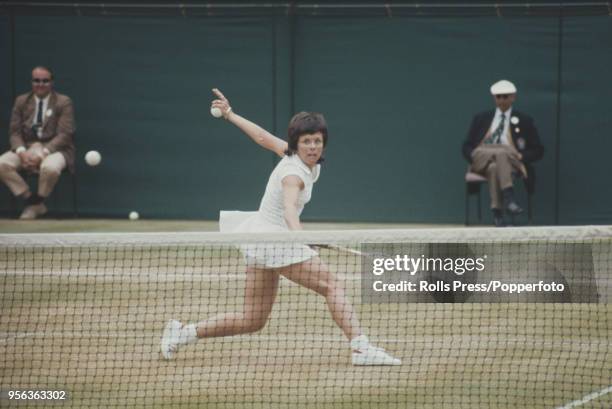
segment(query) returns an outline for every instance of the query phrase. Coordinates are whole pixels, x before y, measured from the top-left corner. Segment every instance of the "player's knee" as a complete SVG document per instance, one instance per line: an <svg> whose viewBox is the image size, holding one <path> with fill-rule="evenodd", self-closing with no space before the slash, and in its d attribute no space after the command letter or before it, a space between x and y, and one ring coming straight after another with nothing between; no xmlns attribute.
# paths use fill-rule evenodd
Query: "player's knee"
<svg viewBox="0 0 612 409"><path fill-rule="evenodd" d="M315 291L319 294L324 297L327 297L333 290L333 284L331 281L327 280L319 280L315 289Z"/></svg>
<svg viewBox="0 0 612 409"><path fill-rule="evenodd" d="M270 317L271 310L265 310L256 310L244 313L242 324L243 329L246 333L250 333L259 331L265 327L268 321L269 315Z"/></svg>
<svg viewBox="0 0 612 409"><path fill-rule="evenodd" d="M250 333L257 332L263 329L266 325L268 320L267 317L258 317L248 321L246 326L245 327L245 331L246 333Z"/></svg>
<svg viewBox="0 0 612 409"><path fill-rule="evenodd" d="M493 162L489 164L486 171L488 175L489 174L495 174L497 171L497 164L494 162Z"/></svg>

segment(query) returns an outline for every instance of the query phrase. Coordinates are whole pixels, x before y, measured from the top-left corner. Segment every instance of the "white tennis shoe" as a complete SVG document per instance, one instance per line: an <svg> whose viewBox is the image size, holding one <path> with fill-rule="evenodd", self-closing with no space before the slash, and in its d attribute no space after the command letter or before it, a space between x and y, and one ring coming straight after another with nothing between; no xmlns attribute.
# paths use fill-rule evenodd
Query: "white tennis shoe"
<svg viewBox="0 0 612 409"><path fill-rule="evenodd" d="M352 356L352 364L356 366L372 366L379 365L390 366L401 365L401 360L390 355L382 348L375 347L371 345L364 349L353 351Z"/></svg>
<svg viewBox="0 0 612 409"><path fill-rule="evenodd" d="M370 345L368 338L362 335L351 341L352 353L352 364L356 366L390 366L401 365L401 360L389 355L384 349Z"/></svg>
<svg viewBox="0 0 612 409"><path fill-rule="evenodd" d="M161 340L161 353L165 360L169 360L174 358L179 346L179 339L182 326L182 323L176 320L170 320L165 326Z"/></svg>

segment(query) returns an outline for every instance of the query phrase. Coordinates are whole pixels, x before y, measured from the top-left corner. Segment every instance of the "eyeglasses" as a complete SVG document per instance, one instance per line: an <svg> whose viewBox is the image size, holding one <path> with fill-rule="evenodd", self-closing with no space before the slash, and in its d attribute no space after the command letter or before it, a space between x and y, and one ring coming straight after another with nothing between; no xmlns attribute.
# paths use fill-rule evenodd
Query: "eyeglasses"
<svg viewBox="0 0 612 409"><path fill-rule="evenodd" d="M496 98L499 99L506 99L512 94L499 94L495 95Z"/></svg>
<svg viewBox="0 0 612 409"><path fill-rule="evenodd" d="M51 79L47 78L42 78L44 79L38 78L33 78L32 81L33 84L49 84L51 81Z"/></svg>

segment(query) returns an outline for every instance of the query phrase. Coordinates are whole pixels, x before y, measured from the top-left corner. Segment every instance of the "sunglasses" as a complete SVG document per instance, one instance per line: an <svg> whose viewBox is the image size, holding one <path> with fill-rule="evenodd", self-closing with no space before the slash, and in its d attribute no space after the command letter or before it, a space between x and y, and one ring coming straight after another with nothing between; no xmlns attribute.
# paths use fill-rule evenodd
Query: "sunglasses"
<svg viewBox="0 0 612 409"><path fill-rule="evenodd" d="M512 94L499 94L495 95L496 98L499 99L506 99Z"/></svg>
<svg viewBox="0 0 612 409"><path fill-rule="evenodd" d="M32 83L37 84L49 84L51 81L51 79L46 78L42 79L38 78L33 78L32 81Z"/></svg>

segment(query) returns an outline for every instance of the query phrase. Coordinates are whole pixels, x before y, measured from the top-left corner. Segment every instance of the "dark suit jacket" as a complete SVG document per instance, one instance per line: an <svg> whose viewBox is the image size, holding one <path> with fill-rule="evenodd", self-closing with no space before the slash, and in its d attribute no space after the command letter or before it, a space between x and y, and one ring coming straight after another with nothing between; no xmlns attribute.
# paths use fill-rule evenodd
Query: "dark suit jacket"
<svg viewBox="0 0 612 409"><path fill-rule="evenodd" d="M519 122L515 124L510 121L511 142L514 146L522 155L522 162L527 164L541 159L544 153L544 148L541 144L537 130L531 117L516 110L512 109L511 119L516 117ZM472 159L471 154L480 144L489 130L495 114L495 110L490 110L475 115L473 119L465 141L462 148L463 156L471 163Z"/></svg>
<svg viewBox="0 0 612 409"><path fill-rule="evenodd" d="M18 96L14 104L10 124L10 141L11 149L15 150L20 146L28 147L34 143L39 142L52 153L61 152L65 158L68 168L72 171L74 170L75 154L74 140L75 124L72 100L67 96L51 91L47 109L43 116L42 138L38 137L32 129L36 107L36 100L32 92Z"/></svg>

